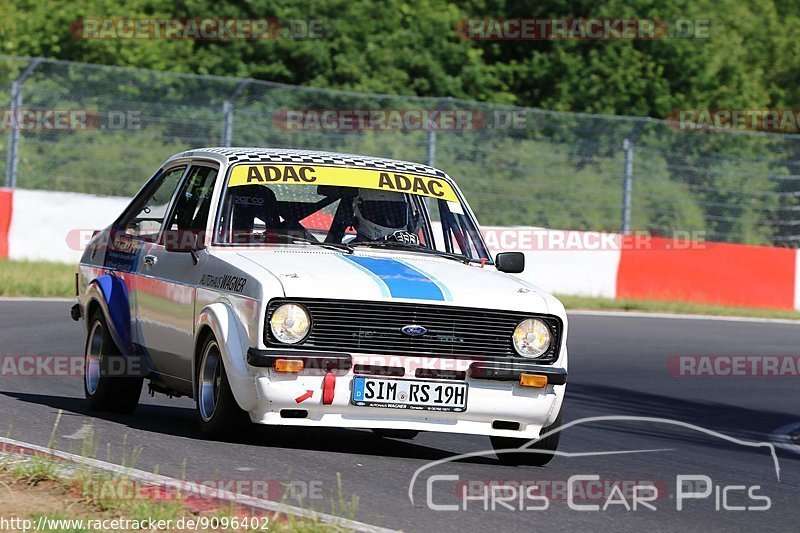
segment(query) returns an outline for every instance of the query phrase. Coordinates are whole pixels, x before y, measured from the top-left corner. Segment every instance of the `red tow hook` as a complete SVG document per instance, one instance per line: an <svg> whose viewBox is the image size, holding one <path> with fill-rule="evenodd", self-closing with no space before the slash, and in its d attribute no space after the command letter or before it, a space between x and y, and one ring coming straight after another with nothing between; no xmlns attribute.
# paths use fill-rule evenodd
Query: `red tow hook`
<svg viewBox="0 0 800 533"><path fill-rule="evenodd" d="M335 387L335 383L336 379L334 373L328 370L323 379L323 386L322 403L325 405L330 405L333 403Z"/></svg>

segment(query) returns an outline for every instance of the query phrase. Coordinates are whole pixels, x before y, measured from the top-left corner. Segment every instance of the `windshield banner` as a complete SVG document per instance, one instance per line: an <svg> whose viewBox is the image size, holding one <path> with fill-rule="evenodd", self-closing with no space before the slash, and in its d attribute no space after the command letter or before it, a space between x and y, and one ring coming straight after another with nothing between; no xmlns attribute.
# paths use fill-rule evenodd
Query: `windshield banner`
<svg viewBox="0 0 800 533"><path fill-rule="evenodd" d="M357 168L295 165L238 165L233 167L228 186L232 187L244 185L261 184L331 185L364 188L405 193L436 198L456 202L460 201L451 185L445 180L441 178L411 174L403 174L387 171Z"/></svg>

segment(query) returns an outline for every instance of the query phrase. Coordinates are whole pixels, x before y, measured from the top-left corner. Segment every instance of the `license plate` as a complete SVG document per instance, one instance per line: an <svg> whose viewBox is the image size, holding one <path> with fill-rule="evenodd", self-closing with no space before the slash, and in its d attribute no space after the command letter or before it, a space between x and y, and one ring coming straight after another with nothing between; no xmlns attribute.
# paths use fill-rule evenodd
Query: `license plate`
<svg viewBox="0 0 800 533"><path fill-rule="evenodd" d="M353 379L353 387L351 400L352 404L359 406L417 410L464 412L466 410L468 385L464 383L375 378L358 376Z"/></svg>

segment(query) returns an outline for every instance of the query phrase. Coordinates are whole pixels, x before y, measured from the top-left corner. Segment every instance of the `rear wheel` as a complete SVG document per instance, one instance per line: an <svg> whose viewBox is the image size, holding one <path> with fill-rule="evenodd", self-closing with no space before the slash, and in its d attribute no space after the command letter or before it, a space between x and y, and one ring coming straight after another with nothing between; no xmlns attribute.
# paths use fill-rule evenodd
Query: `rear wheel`
<svg viewBox="0 0 800 533"><path fill-rule="evenodd" d="M237 404L230 387L225 370L220 348L214 337L209 335L204 343L198 368L197 381L196 409L197 417L201 432L207 437L217 439L235 438L242 429L248 425L249 417Z"/></svg>
<svg viewBox="0 0 800 533"><path fill-rule="evenodd" d="M132 370L126 357L122 355L111 336L101 310L95 310L90 317L89 330L86 343L84 373L84 386L85 396L91 409L126 414L132 413L138 404L143 382L142 377L124 375Z"/></svg>
<svg viewBox="0 0 800 533"><path fill-rule="evenodd" d="M411 440L415 438L420 432L416 430L390 429L371 429L377 435L384 438L405 439Z"/></svg>
<svg viewBox="0 0 800 533"><path fill-rule="evenodd" d="M511 465L544 466L552 460L558 447L560 436L560 431L541 439L524 449L531 451L518 453L510 452L496 453L501 463ZM526 439L490 436L493 449L497 452L498 450L518 448L531 441ZM562 415L561 411L553 424L542 429L541 434L545 434L559 428L562 423Z"/></svg>

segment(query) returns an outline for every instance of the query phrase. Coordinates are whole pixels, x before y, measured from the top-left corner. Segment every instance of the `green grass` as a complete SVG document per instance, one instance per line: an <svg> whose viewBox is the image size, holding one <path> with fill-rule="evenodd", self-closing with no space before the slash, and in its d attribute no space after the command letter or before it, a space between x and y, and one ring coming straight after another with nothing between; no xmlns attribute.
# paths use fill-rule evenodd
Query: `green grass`
<svg viewBox="0 0 800 533"><path fill-rule="evenodd" d="M76 270L76 266L67 264L36 261L18 261L0 260L0 296L56 297L67 297L74 296L74 277Z"/></svg>
<svg viewBox="0 0 800 533"><path fill-rule="evenodd" d="M15 478L30 485L36 485L45 481L54 481L58 480L58 463L48 457L40 455L34 455L27 461L13 465L10 467L3 467Z"/></svg>
<svg viewBox="0 0 800 533"><path fill-rule="evenodd" d="M617 299L577 296L557 295L568 311L573 310L611 310L700 315L727 316L784 319L795 319L800 320L800 312L788 310L779 310L760 308L753 308L731 307L719 305L671 301Z"/></svg>

